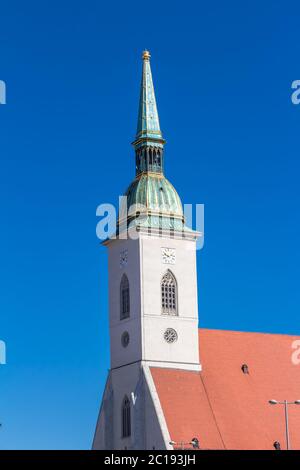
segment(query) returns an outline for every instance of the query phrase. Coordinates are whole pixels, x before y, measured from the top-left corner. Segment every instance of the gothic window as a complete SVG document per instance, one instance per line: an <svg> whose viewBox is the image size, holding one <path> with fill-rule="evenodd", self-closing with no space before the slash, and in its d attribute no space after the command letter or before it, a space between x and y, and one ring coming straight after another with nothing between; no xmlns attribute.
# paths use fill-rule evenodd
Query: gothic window
<svg viewBox="0 0 300 470"><path fill-rule="evenodd" d="M123 401L122 408L122 438L127 438L131 436L131 409L130 402L127 396L125 396Z"/></svg>
<svg viewBox="0 0 300 470"><path fill-rule="evenodd" d="M157 162L157 152L155 148L153 151L153 165L155 170L156 170Z"/></svg>
<svg viewBox="0 0 300 470"><path fill-rule="evenodd" d="M124 273L121 280L120 289L120 319L122 320L129 317L130 315L130 297L129 282L127 277Z"/></svg>
<svg viewBox="0 0 300 470"><path fill-rule="evenodd" d="M140 152L137 151L136 154L136 170L139 171L141 166L141 157Z"/></svg>
<svg viewBox="0 0 300 470"><path fill-rule="evenodd" d="M159 168L160 171L161 168L161 157L160 152L158 149L157 160L157 164Z"/></svg>
<svg viewBox="0 0 300 470"><path fill-rule="evenodd" d="M152 171L153 167L152 169L153 165L153 150L151 147L149 150L149 170Z"/></svg>
<svg viewBox="0 0 300 470"><path fill-rule="evenodd" d="M176 280L172 272L169 269L164 275L161 282L162 313L169 315L178 315L177 308L177 285Z"/></svg>

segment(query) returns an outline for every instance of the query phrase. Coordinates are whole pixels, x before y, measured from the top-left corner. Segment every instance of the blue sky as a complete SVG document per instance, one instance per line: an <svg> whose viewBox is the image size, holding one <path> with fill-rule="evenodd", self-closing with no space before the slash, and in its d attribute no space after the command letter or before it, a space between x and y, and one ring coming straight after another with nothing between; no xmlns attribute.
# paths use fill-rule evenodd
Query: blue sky
<svg viewBox="0 0 300 470"><path fill-rule="evenodd" d="M149 48L162 130L166 139L166 173L185 203L205 203L205 247L198 255L199 313L201 327L300 334L299 315L300 294L299 153L300 106L293 105L290 98L292 81L300 78L299 4L295 2L263 1L193 1L111 2L63 0L17 2L13 0L1 4L0 55L0 79L7 83L7 105L0 107L0 199L1 209L0 256L0 339L7 343L7 365L0 367L0 449L39 448L90 448L108 365L107 255L96 236L96 207L103 202L115 203L134 177L134 154L130 145L135 135L141 66L141 50Z"/></svg>

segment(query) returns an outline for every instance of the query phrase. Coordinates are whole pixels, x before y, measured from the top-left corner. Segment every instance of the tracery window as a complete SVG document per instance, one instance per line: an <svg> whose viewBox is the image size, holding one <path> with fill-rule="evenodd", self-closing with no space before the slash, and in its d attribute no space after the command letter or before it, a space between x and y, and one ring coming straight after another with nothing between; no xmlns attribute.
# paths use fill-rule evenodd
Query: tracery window
<svg viewBox="0 0 300 470"><path fill-rule="evenodd" d="M161 289L162 311L163 314L174 315L178 315L177 304L177 285L175 277L169 269L164 275L161 281Z"/></svg>

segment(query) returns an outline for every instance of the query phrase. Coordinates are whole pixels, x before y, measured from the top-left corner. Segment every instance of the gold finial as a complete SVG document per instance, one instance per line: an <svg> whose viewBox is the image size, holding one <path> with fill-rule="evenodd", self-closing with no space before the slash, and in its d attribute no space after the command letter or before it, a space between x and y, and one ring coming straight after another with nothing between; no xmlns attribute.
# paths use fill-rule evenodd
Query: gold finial
<svg viewBox="0 0 300 470"><path fill-rule="evenodd" d="M149 51L148 50L144 50L143 53L142 57L144 61L145 60L149 60L151 56Z"/></svg>

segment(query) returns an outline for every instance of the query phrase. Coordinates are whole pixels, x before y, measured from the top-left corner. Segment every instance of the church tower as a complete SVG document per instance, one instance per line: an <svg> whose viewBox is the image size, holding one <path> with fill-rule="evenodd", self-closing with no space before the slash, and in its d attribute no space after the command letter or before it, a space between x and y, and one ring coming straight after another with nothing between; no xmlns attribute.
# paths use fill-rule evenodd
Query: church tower
<svg viewBox="0 0 300 470"><path fill-rule="evenodd" d="M127 189L119 215L116 236L103 242L108 249L109 269L109 311L111 360L110 371L103 397L93 445L94 449L160 449L171 448L170 439L151 372L152 368L161 368L200 371L198 336L197 276L196 269L196 241L199 234L186 226L181 200L175 189L164 175L164 140L160 126L150 64L150 52L144 51L136 138L133 143L135 154L135 178Z"/></svg>

